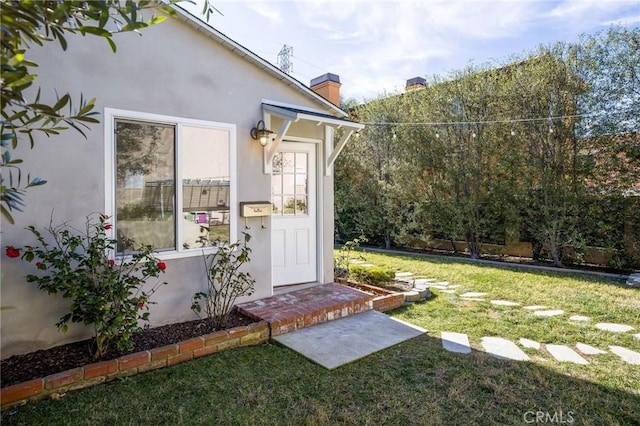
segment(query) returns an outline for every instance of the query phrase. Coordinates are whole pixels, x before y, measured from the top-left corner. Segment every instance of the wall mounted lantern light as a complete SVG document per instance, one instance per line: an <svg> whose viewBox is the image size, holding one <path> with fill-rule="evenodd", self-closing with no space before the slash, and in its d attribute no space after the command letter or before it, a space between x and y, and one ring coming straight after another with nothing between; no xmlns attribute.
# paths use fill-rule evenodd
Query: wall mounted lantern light
<svg viewBox="0 0 640 426"><path fill-rule="evenodd" d="M252 128L250 133L252 138L259 141L259 142L263 147L267 145L270 134L275 133L265 128L265 124L263 120L259 120L254 128Z"/></svg>

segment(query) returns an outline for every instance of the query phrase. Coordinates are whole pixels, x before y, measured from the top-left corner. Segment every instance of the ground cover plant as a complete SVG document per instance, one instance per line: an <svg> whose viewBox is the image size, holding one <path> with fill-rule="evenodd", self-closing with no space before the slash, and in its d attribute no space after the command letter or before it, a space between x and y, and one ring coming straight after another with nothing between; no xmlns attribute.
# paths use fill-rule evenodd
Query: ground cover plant
<svg viewBox="0 0 640 426"><path fill-rule="evenodd" d="M282 425L371 424L399 425L492 424L529 424L538 417L582 425L640 425L640 368L623 362L612 353L590 357L590 365L559 363L543 351L527 350L532 360L528 362L498 360L476 349L468 356L443 351L439 336L440 330L468 333L473 348L478 349L481 336L499 336L514 340L524 336L541 342L573 345L578 341L603 348L612 343L640 352L640 341L627 334L605 332L587 324L573 323L567 320L569 313L590 316L593 322L617 322L633 326L640 332L640 292L617 281L590 276L519 271L415 256L394 256L366 253L366 259L373 264L435 277L461 285L460 289L487 292L491 299L506 299L528 304L542 304L568 312L561 318L534 318L522 309L495 306L484 302L463 302L455 295L440 294L432 300L415 303L391 312L392 316L428 329L429 333L331 371L311 363L299 354L274 344L232 350L168 368L120 380L106 385L69 393L61 399L36 402L2 413L2 424L41 424L44 418L48 424L184 424Z"/></svg>

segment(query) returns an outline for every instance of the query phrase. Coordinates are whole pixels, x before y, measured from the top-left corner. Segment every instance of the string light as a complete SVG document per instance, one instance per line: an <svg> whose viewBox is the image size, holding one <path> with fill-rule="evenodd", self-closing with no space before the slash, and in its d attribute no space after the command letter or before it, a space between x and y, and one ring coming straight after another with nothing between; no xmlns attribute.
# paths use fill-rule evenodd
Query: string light
<svg viewBox="0 0 640 426"><path fill-rule="evenodd" d="M447 122L443 121L423 122L360 122L363 124L369 126L432 126L436 127L441 126L464 125L468 126L472 125L495 124L505 124L542 122L547 121L551 124L557 120L565 120L575 118L580 118L593 117L605 115L611 115L604 113L587 113L583 114L578 114L558 116L553 117L535 118L508 119L498 120L474 121L453 121ZM630 111L620 111L619 114L625 113Z"/></svg>

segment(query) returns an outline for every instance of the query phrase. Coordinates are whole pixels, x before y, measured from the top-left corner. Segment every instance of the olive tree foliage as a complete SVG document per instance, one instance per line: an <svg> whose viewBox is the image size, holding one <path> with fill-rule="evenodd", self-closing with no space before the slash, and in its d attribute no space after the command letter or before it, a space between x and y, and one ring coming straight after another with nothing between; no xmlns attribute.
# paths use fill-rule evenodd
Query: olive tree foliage
<svg viewBox="0 0 640 426"><path fill-rule="evenodd" d="M609 266L627 269L640 266L640 157L640 27L630 28L615 26L594 34L581 36L578 50L580 64L579 75L590 87L579 98L578 111L590 115L580 123L577 133L587 141L586 151L589 155L593 171L588 187L591 200L581 215L588 213L591 219L586 221L589 225L583 232L588 233L591 244L611 248L613 256Z"/></svg>
<svg viewBox="0 0 640 426"><path fill-rule="evenodd" d="M370 242L383 244L390 249L397 225L397 208L395 171L397 167L397 157L393 150L399 136L396 129L383 124L382 126L371 126L360 132L357 137L353 136L336 162L335 195L336 196L337 239L345 241L364 235ZM367 108L356 112L359 121L381 123L402 121L401 112L396 101L384 99L381 103L374 101L368 104Z"/></svg>
<svg viewBox="0 0 640 426"><path fill-rule="evenodd" d="M354 118L368 125L358 141L351 142L336 169L336 204L338 225L355 219L364 234L373 242L383 240L403 243L432 237L454 241L464 240L472 257L479 257L481 243L518 239L533 242L535 257L549 256L557 266L575 259L596 228L615 236L611 238L622 249L624 231L621 224L600 220L585 226L585 217L597 218L594 200L602 195L629 194L640 181L638 123L640 100L638 96L639 78L638 31L613 26L606 32L584 37L576 44L557 43L540 47L525 57L512 58L497 66L472 66L453 72L446 78L433 77L426 88L379 99L354 108ZM615 205L621 222L634 215L623 207L634 203L623 200ZM374 178L393 184L383 188L373 184ZM381 199L393 201L386 204L374 202ZM640 228L640 223L633 223L630 228Z"/></svg>
<svg viewBox="0 0 640 426"><path fill-rule="evenodd" d="M576 66L575 47L559 43L553 46L541 48L537 55L514 71L506 82L514 121L521 119L513 124L515 135L511 140L514 147L526 160L519 165L519 177L514 183L519 194L520 211L523 218L523 226L533 240L535 258L542 247L546 247L554 263L561 267L563 260L563 246L579 247L584 245L577 232L578 211L587 178L591 170L581 158L584 140L577 137L574 130L576 119L578 96L587 89L575 72ZM537 117L531 122L529 117Z"/></svg>
<svg viewBox="0 0 640 426"><path fill-rule="evenodd" d="M71 128L84 135L91 124L97 123L98 112L94 111L95 99L82 96L74 102L68 93L56 93L57 101L53 105L41 101L40 92L33 87L38 75L36 71L38 64L30 60L29 49L35 45L42 46L56 41L64 51L68 47L67 36L74 35L103 37L114 54L116 52L115 33L138 31L163 21L167 16L153 14L157 9L173 16L170 4L181 0L162 1L158 0L145 1L121 0L83 1L28 0L14 1L2 0L0 4L1 30L2 35L1 46L2 53L0 78L2 115L0 124L1 146L0 209L3 217L10 223L14 222L12 214L24 207L24 196L29 188L47 183L42 179L22 172L22 160L13 155L19 143L28 143L33 150L36 133L54 137ZM207 0L204 5L203 13L207 18L215 9Z"/></svg>
<svg viewBox="0 0 640 426"><path fill-rule="evenodd" d="M499 219L490 208L499 189L501 169L494 164L500 148L499 140L496 136L496 128L487 122L501 115L499 97L500 92L498 70L470 66L460 72L454 73L446 81L434 80L431 91L430 118L427 122L444 124L431 125L438 136L423 144L431 151L425 158L429 161L421 168L429 180L430 193L424 194L428 202L434 229L448 239L461 239L465 241L471 257L476 258L480 256L480 244L489 239L495 221Z"/></svg>
<svg viewBox="0 0 640 426"><path fill-rule="evenodd" d="M634 187L640 179L640 141L637 136L640 132L640 28L628 28L616 26L595 34L582 36L577 49L580 65L577 71L581 79L588 83L589 89L580 96L578 108L581 113L589 114L587 118L581 122L577 130L579 135L588 139L590 154L598 166L593 180L598 186L597 190L611 194L624 194Z"/></svg>

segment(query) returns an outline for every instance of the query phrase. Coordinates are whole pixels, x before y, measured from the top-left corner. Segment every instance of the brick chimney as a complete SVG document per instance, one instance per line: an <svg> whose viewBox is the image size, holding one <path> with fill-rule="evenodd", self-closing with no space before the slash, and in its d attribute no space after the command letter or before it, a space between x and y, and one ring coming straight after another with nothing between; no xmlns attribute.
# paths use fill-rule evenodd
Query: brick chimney
<svg viewBox="0 0 640 426"><path fill-rule="evenodd" d="M314 92L326 99L333 104L340 107L340 91L341 83L338 75L330 73L328 73L311 80L310 87Z"/></svg>
<svg viewBox="0 0 640 426"><path fill-rule="evenodd" d="M425 79L421 77L416 77L409 79L406 81L405 92L409 92L410 91L423 89L427 87L426 79Z"/></svg>

